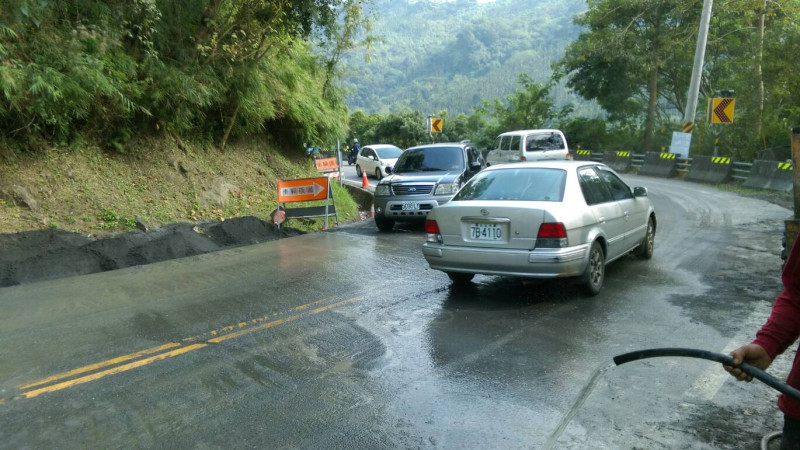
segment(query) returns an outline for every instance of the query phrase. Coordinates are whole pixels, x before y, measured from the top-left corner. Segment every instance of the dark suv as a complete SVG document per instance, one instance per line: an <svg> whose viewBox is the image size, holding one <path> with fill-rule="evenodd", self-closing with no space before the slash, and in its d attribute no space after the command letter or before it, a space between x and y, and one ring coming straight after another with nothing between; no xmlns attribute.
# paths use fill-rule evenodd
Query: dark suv
<svg viewBox="0 0 800 450"><path fill-rule="evenodd" d="M388 231L393 228L395 221L424 221L428 212L436 206L448 202L465 182L487 165L480 151L470 143L444 143L417 146L405 150L397 161L390 176L383 178L377 186L374 193L375 221L379 230Z"/></svg>

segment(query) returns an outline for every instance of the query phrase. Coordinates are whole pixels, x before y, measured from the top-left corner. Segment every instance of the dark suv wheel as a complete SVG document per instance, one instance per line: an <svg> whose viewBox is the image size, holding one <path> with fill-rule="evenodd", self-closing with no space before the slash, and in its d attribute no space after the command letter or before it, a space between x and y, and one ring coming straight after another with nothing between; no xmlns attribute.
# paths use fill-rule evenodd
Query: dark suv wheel
<svg viewBox="0 0 800 450"><path fill-rule="evenodd" d="M394 220L381 217L376 215L374 219L377 227L379 231L386 232L391 231L394 226Z"/></svg>

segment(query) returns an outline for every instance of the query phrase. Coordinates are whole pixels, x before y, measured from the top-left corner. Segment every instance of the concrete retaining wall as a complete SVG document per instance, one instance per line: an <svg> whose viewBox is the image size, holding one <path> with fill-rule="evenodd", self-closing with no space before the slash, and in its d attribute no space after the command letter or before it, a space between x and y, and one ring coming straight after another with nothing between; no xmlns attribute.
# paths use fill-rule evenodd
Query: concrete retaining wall
<svg viewBox="0 0 800 450"><path fill-rule="evenodd" d="M691 165L685 179L689 181L713 183L721 183L729 180L732 173L732 168L731 159L724 157L702 156L697 156L692 159Z"/></svg>
<svg viewBox="0 0 800 450"><path fill-rule="evenodd" d="M778 162L772 161L758 160L754 162L747 180L745 181L744 186L754 188L784 191L789 191L793 189L793 167L791 163L787 162Z"/></svg>
<svg viewBox="0 0 800 450"><path fill-rule="evenodd" d="M589 150L576 150L572 152L572 156L574 160L585 161L590 161L592 152Z"/></svg>
<svg viewBox="0 0 800 450"><path fill-rule="evenodd" d="M632 152L614 151L607 151L603 153L603 163L604 163L616 171L622 173L629 172L632 168Z"/></svg>
<svg viewBox="0 0 800 450"><path fill-rule="evenodd" d="M665 178L669 178L677 176L677 154L669 153L647 152L645 156L644 163L637 173L640 175L647 175Z"/></svg>

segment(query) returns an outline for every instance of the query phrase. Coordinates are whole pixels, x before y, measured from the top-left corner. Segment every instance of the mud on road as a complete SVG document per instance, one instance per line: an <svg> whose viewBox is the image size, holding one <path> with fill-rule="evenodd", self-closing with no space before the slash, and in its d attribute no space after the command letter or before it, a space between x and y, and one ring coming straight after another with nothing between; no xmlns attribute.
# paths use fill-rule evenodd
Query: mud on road
<svg viewBox="0 0 800 450"><path fill-rule="evenodd" d="M180 223L170 224L148 232L138 231L98 237L55 229L48 229L10 234L0 234L0 287L10 286L66 277L113 270L190 256L302 234L296 229L283 227L279 232L273 224L254 217L239 217L220 222Z"/></svg>

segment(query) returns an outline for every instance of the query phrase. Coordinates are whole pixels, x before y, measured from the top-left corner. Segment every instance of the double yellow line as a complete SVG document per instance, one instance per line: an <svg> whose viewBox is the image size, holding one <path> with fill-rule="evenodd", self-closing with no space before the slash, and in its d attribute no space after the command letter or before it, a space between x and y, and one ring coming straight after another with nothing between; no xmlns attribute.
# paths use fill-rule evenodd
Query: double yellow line
<svg viewBox="0 0 800 450"><path fill-rule="evenodd" d="M211 331L204 335L182 339L183 343L170 343L103 361L50 376L18 387L22 393L18 396L28 399L36 397L42 394L61 390L145 366L151 363L184 354L207 347L210 344L215 344L297 320L304 317L321 313L360 300L362 295L327 304L331 299L320 300L293 308L293 314L283 318L273 319L283 314L278 313L242 322ZM5 399L0 398L0 405L5 404ZM205 340L205 342L191 343L199 340ZM206 339L206 335L214 337Z"/></svg>

